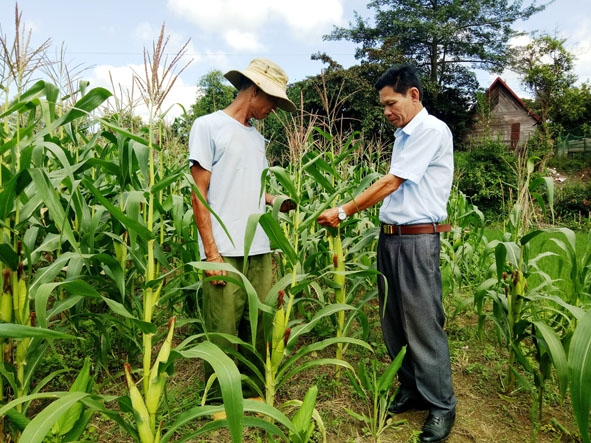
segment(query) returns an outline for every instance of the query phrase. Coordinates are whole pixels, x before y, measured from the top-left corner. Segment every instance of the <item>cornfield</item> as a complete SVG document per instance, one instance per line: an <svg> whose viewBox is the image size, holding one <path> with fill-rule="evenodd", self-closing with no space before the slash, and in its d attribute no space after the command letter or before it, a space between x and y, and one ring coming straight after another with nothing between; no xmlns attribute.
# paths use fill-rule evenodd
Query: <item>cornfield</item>
<svg viewBox="0 0 591 443"><path fill-rule="evenodd" d="M298 206L289 214L280 213L281 198L268 213L250 222L263 226L275 247L276 282L262 305L240 269L198 261L197 233L190 205L191 178L184 161L170 156L183 150L167 134L167 123L159 117L162 95L168 90L158 68L166 43L162 33L152 53L146 56L146 78L138 79L151 110L149 121L138 130L123 126L121 115L103 112L112 92L102 88L89 89L84 82L66 92L48 80L29 84L19 70L3 88L5 100L0 115L0 261L2 281L0 304L0 441L80 441L94 416L104 416L132 440L142 442L188 441L226 427L233 442L241 442L245 428L256 428L269 439L294 442L326 441L326 427L315 403L322 386L310 386L303 397L280 402L277 392L299 373L323 366L334 367L335 377L347 377L367 402L353 416L366 424L367 434L377 442L391 423L384 418L397 366L391 364L381 377L374 346L368 342L370 326L368 308L376 298L375 252L379 222L375 208L355 216L336 230L320 229L315 220L323 210L349 199L381 175L380 148L368 151L362 134L332 133L321 119L303 115L284 120L291 160L289 167L271 166L264 179L273 193L291 198ZM528 223L531 209L542 202L538 188L550 184L530 179L531 164L525 163L521 191L508 218L503 239L487 241L483 216L458 189L454 191L448 210L453 231L443 235L442 266L447 297L460 309L474 308L482 331L490 325L510 357L503 386L509 396L518 384L531 393L537 421L542 415L545 391L552 390L570 398L582 441L589 442L589 415L591 399L591 248L577 249L574 232L563 228L538 228ZM236 355L227 355L209 341L200 326L199 299L202 270L220 266L235 274L254 305L264 312L269 332L267 355L257 355L266 372L257 374L265 384L264 403L243 398ZM167 382L179 360L207 360L221 386L223 404L211 405L198 398L176 418L164 413ZM68 371L45 364L55 356L57 342L85 360L67 388L59 382ZM126 392L110 395L98 381L117 373ZM360 350L372 355L373 364L353 367L347 356ZM530 245L542 236L559 251L530 254ZM548 262L557 263L560 275L568 275L566 285L546 272ZM227 419L212 422L208 416L224 410ZM332 356L319 358L317 354L328 349ZM256 353L254 343L239 343Z"/></svg>

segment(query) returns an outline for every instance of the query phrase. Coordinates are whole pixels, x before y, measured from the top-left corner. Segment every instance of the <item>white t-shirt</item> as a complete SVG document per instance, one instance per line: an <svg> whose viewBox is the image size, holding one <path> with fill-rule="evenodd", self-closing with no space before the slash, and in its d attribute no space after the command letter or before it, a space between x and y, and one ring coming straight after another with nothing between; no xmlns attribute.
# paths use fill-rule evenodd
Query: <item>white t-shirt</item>
<svg viewBox="0 0 591 443"><path fill-rule="evenodd" d="M265 210L265 193L263 188L262 173L268 166L265 150L265 140L255 128L245 126L222 111L218 111L199 118L193 124L189 138L189 160L198 162L201 167L212 173L208 194L208 204L222 221L230 235L230 239L215 217L211 215L213 235L220 254L224 256L240 257L244 256L244 238L248 219L251 214L263 214ZM256 255L270 252L270 240L258 224L256 233L248 255ZM205 258L201 237L199 237L201 259Z"/></svg>

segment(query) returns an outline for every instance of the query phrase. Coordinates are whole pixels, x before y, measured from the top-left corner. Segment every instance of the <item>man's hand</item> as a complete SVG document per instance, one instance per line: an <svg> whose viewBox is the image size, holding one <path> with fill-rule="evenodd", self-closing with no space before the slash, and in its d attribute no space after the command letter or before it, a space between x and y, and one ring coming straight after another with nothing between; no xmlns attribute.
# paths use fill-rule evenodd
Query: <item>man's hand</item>
<svg viewBox="0 0 591 443"><path fill-rule="evenodd" d="M338 212L337 208L329 208L322 213L317 219L318 223L323 226L338 227L340 223L338 216Z"/></svg>
<svg viewBox="0 0 591 443"><path fill-rule="evenodd" d="M222 276L226 276L227 272L224 270L205 270L206 277ZM218 254L218 256L211 259L207 257L206 261L210 263L224 263L222 256ZM227 281L222 280L211 280L210 283L215 286L225 286Z"/></svg>
<svg viewBox="0 0 591 443"><path fill-rule="evenodd" d="M297 205L296 204L292 199L288 198L282 202L280 209L280 212L286 213L290 211L295 209Z"/></svg>
<svg viewBox="0 0 591 443"><path fill-rule="evenodd" d="M268 200L267 204L268 204L272 207L274 207L275 203L276 202L278 198L283 199L284 199L281 203L281 205L279 209L280 212L286 213L290 211L295 209L297 205L296 204L293 200L285 196L273 196L269 194L268 195L268 199L270 196L270 200Z"/></svg>

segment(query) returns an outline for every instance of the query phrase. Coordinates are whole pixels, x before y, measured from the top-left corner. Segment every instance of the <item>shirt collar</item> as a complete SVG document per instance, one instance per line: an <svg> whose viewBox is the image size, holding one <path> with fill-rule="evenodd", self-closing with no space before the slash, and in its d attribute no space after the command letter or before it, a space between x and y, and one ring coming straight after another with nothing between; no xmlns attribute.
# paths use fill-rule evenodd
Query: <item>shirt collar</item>
<svg viewBox="0 0 591 443"><path fill-rule="evenodd" d="M395 132L395 137L403 133L406 135L411 135L414 130L426 119L428 115L428 111L423 106L423 109L413 117L413 119L402 128L398 128Z"/></svg>

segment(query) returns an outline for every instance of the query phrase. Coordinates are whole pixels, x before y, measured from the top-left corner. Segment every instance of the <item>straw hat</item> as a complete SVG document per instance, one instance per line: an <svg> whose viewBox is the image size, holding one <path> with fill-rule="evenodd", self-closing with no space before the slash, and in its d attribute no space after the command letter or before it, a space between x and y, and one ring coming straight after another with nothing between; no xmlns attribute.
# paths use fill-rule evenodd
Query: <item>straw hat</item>
<svg viewBox="0 0 591 443"><path fill-rule="evenodd" d="M292 112L297 109L295 105L287 96L286 91L288 78L284 70L278 65L270 60L262 58L255 58L250 63L247 68L241 71L237 70L231 70L224 75L238 90L240 87L241 76L243 75L249 79L266 93L278 99L278 107L287 111Z"/></svg>

